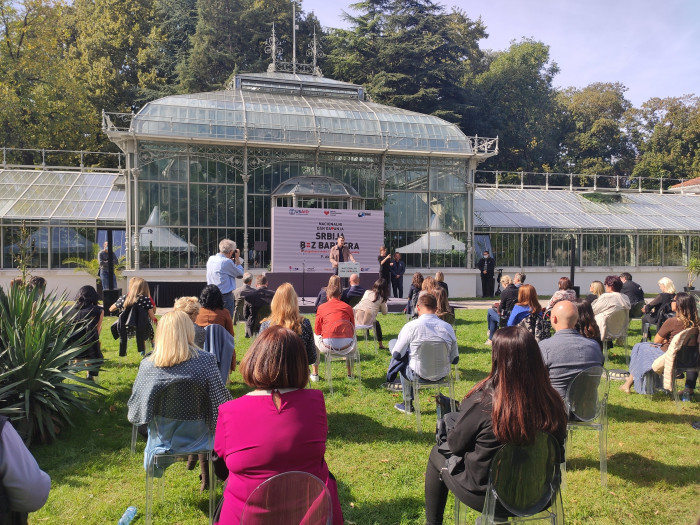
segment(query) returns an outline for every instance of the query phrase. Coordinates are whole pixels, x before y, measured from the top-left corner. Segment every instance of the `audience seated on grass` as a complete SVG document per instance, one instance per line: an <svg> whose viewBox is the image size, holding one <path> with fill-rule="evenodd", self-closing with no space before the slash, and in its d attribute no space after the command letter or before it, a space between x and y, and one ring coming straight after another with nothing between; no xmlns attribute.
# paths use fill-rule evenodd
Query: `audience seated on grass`
<svg viewBox="0 0 700 525"><path fill-rule="evenodd" d="M128 404L128 420L135 425L149 424L148 438L144 454L144 468L148 467L154 454L183 453L201 451L212 440L218 414L218 406L232 398L224 385L214 356L194 347L194 328L189 317L183 311L171 311L160 319L152 354L141 361ZM181 399L178 407L184 416L154 421L154 403L162 389L182 380L194 381L208 394L209 408L206 421L190 419L190 407L187 399ZM201 460L201 491L209 487L208 463ZM177 449L172 448L176 442Z"/></svg>
<svg viewBox="0 0 700 525"><path fill-rule="evenodd" d="M664 276L657 282L661 292L641 309L644 314L642 320L642 335L645 339L649 336L648 331L650 326L659 327L664 323L667 317L671 315L671 302L676 292L675 286L672 280Z"/></svg>
<svg viewBox="0 0 700 525"><path fill-rule="evenodd" d="M563 400L551 385L537 343L532 335L518 327L507 327L497 331L493 337L491 373L466 395L457 412L445 415L446 435L438 435L438 443L430 452L425 478L425 494L426 524L441 525L447 498L450 491L461 501L479 512L483 509L491 462L502 446L508 443L523 445L531 444L538 432L543 431L553 435L561 447L561 458L563 458L567 424L567 417ZM497 505L496 516L505 516L504 509Z"/></svg>
<svg viewBox="0 0 700 525"><path fill-rule="evenodd" d="M238 323L236 322L243 320L243 310L245 297L255 292L255 288L251 286L253 278L253 275L249 272L245 272L242 277L242 286L237 287L233 292L234 306L233 322L234 326Z"/></svg>
<svg viewBox="0 0 700 525"><path fill-rule="evenodd" d="M391 368L401 372L401 382L403 390L403 403L396 404L395 408L402 412L413 412L413 391L412 382L415 376L425 380L436 381L445 378L450 372L450 364L456 364L459 359L458 347L455 333L451 325L439 319L436 314L437 302L433 294L423 292L419 297L416 307L419 318L406 323L400 331L397 339L389 341L389 349L392 355L392 363ZM448 347L448 362L444 364L445 368L435 377L427 377L421 374L422 366L421 362L432 357L421 354L421 342L436 341L444 342ZM403 366L395 365L402 362Z"/></svg>
<svg viewBox="0 0 700 525"><path fill-rule="evenodd" d="M619 387L623 392L631 393L630 387L634 384L635 392L640 393L646 392L646 382L649 377L653 378L657 376L646 376L647 372L651 371L653 362L667 351L672 338L687 328L700 328L700 322L698 318L697 305L694 297L681 291L671 301L671 307L676 316L665 321L654 337L654 343L642 342L635 344L632 350L629 368L630 374L624 384ZM688 372L686 376L685 393L693 395L697 380L697 372ZM692 339L685 344L693 345ZM698 337L694 337L696 346Z"/></svg>
<svg viewBox="0 0 700 525"><path fill-rule="evenodd" d="M619 276L623 284L620 291L629 298L631 305L644 301L644 291L640 285L632 280L632 275L628 272L622 272Z"/></svg>
<svg viewBox="0 0 700 525"><path fill-rule="evenodd" d="M558 282L558 289L552 296L548 302L545 308L547 310L551 309L557 302L564 300L573 301L576 297L576 293L574 289L571 280L567 277L561 277Z"/></svg>
<svg viewBox="0 0 700 525"><path fill-rule="evenodd" d="M260 326L261 333L272 326L282 326L291 330L302 338L307 354L307 359L310 364L314 365L314 370L317 378L318 370L318 366L316 363L316 351L313 334L313 330L311 325L310 320L301 315L299 307L298 295L290 283L283 283L276 290L271 305L271 314L268 318L264 319Z"/></svg>
<svg viewBox="0 0 700 525"><path fill-rule="evenodd" d="M218 324L222 326L233 336L235 336L231 314L224 306L224 300L218 286L212 284L205 286L200 294L199 301L201 307L195 323L204 328L211 324Z"/></svg>
<svg viewBox="0 0 700 525"><path fill-rule="evenodd" d="M589 289L590 294L586 296L585 300L591 304L600 296L605 292L604 286L602 282L597 280L591 282Z"/></svg>
<svg viewBox="0 0 700 525"><path fill-rule="evenodd" d="M404 309L404 313L411 317L415 317L415 307L417 300L419 294L422 289L422 285L424 280L423 274L419 272L415 272L412 278L412 282L408 292L407 299L407 303Z"/></svg>
<svg viewBox="0 0 700 525"><path fill-rule="evenodd" d="M618 276L614 275L610 275L605 278L604 285L605 293L600 296L593 302L592 307L596 321L601 330L604 331L605 319L612 313L623 309L629 311L631 307L630 301L627 296L620 293L622 286L622 282Z"/></svg>
<svg viewBox="0 0 700 525"><path fill-rule="evenodd" d="M329 347L344 348L351 344L354 348L351 352L357 352L357 342L354 336L354 328L355 322L353 309L346 303L340 300L341 292L341 282L338 276L334 275L330 277L326 292L328 301L319 307L316 316L314 338L317 351L317 356L314 371L315 378L311 381L318 381L318 364L320 360L320 354L328 351ZM353 336L349 337L340 321L348 321L353 326ZM348 377L352 377L352 361L349 357L346 361ZM335 332L336 329L340 329L342 333Z"/></svg>
<svg viewBox="0 0 700 525"><path fill-rule="evenodd" d="M514 306L518 301L518 293L519 289L525 281L525 274L521 272L517 272L512 279L507 274L502 277L500 282L502 289L500 297L500 302L487 310L487 318L488 334L487 339L490 341L493 335L498 328L507 324L507 321Z"/></svg>
<svg viewBox="0 0 700 525"><path fill-rule="evenodd" d="M176 299L174 303L173 309L177 311L182 311L188 315L193 322L195 331L194 344L199 348L203 348L205 341L206 332L204 327L197 325L196 322L201 308L198 297L193 296L181 297Z"/></svg>
<svg viewBox="0 0 700 525"><path fill-rule="evenodd" d="M245 320L245 337L251 337L259 332L261 317L259 314L260 310L270 305L275 292L268 289L268 281L266 275L258 275L256 278L256 291L244 297L244 303L243 316Z"/></svg>
<svg viewBox="0 0 700 525"><path fill-rule="evenodd" d="M602 349L603 344L602 342L600 330L595 319L591 305L586 299L578 297L573 303L576 305L578 313L578 320L575 327L578 332L582 335L597 342Z"/></svg>
<svg viewBox="0 0 700 525"><path fill-rule="evenodd" d="M384 349L381 326L377 317L380 312L384 315L388 314L389 284L382 278L376 280L371 290L365 292L361 300L354 308L355 323L358 325L374 325L375 335L380 349Z"/></svg>
<svg viewBox="0 0 700 525"><path fill-rule="evenodd" d="M548 370L551 384L564 400L568 385L578 373L593 366L602 366L604 361L601 346L594 340L580 334L575 327L578 321L578 310L576 305L570 301L559 301L551 311L551 322L556 333L548 339L538 342L544 364Z"/></svg>
<svg viewBox="0 0 700 525"><path fill-rule="evenodd" d="M350 286L342 290L341 296L341 300L351 305L351 300L355 300L359 301L364 295L366 291L360 284L360 280L359 275L354 273L350 275L349 280ZM326 300L325 291L325 286L323 289L323 301L315 306L317 306Z"/></svg>
<svg viewBox="0 0 700 525"><path fill-rule="evenodd" d="M248 351L240 366L243 381L255 390L220 407L214 448L219 457L224 460L229 471L219 523L227 525L237 525L240 521L242 509L251 492L266 479L283 472L294 471L308 472L322 480L330 490L333 507L333 525L343 525L343 517L338 497L336 482L325 460L326 441L328 433L326 410L322 390L306 389L309 377L308 362L304 343L292 330L275 325L261 332Z"/></svg>

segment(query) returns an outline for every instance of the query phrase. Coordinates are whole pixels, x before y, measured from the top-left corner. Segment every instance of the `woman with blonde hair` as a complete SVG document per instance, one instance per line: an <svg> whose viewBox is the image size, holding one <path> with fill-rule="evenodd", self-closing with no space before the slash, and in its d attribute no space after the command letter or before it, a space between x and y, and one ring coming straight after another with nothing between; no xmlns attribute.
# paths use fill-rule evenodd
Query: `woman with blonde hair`
<svg viewBox="0 0 700 525"><path fill-rule="evenodd" d="M590 305L600 296L601 296L605 291L602 281L595 280L591 282L589 289L590 293L585 299Z"/></svg>
<svg viewBox="0 0 700 525"><path fill-rule="evenodd" d="M657 283L661 291L658 295L643 307L642 310L645 314L642 318L643 336L648 336L648 328L652 325L659 326L663 325L671 310L671 302L676 292L675 286L672 280L667 277L662 277Z"/></svg>
<svg viewBox="0 0 700 525"><path fill-rule="evenodd" d="M128 420L135 425L149 424L148 440L144 454L144 468L147 468L154 454L166 450L176 453L184 453L198 451L212 446L218 414L218 406L232 398L224 385L214 355L200 350L194 346L194 326L189 316L182 311L171 311L161 318L155 338L154 349L150 356L141 361L128 404ZM197 384L206 394L208 409L205 420L192 420L190 412L190 400L182 398L181 403L174 403L173 411L182 410L182 417L178 419L177 414L170 413L168 417L177 420L175 425L170 419L160 419L154 415L154 402L163 388L182 381L189 381ZM201 470L201 492L209 487L208 463L200 456ZM183 436L203 436L193 441L182 440ZM189 460L187 468L194 468L195 461ZM171 448L174 442L181 444L176 451Z"/></svg>
<svg viewBox="0 0 700 525"><path fill-rule="evenodd" d="M309 320L300 314L298 302L298 296L293 287L290 283L283 283L276 290L271 303L271 315L261 322L259 334L271 326L281 326L289 329L301 337L305 347L309 364L313 365L314 374L318 377L318 365L316 362L316 350L313 335L313 329Z"/></svg>
<svg viewBox="0 0 700 525"><path fill-rule="evenodd" d="M129 282L128 293L120 297L110 308L110 312L120 311L118 323L118 330L120 338L119 356L126 356L127 341L129 337L136 337L138 351L143 355L145 354L145 341L149 339L153 343L154 332L152 324L157 322L148 284L143 278L133 277Z"/></svg>
<svg viewBox="0 0 700 525"><path fill-rule="evenodd" d="M441 271L437 271L435 275L435 279L438 285L443 288L447 296L448 298L449 296L449 289L447 283L444 282L444 273Z"/></svg>
<svg viewBox="0 0 700 525"><path fill-rule="evenodd" d="M205 328L196 324L196 320L200 311L200 306L198 298L194 296L190 296L188 297L181 297L177 299L174 304L174 310L185 312L193 322L195 331L194 342L197 347L203 348L206 336Z"/></svg>

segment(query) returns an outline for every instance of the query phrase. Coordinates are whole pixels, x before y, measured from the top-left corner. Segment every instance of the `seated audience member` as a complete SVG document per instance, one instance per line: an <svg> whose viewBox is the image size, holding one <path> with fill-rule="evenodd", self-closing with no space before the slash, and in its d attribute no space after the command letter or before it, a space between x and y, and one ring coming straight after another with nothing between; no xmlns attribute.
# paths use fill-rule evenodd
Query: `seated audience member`
<svg viewBox="0 0 700 525"><path fill-rule="evenodd" d="M604 318L616 311L623 309L629 311L631 307L628 297L620 293L622 287L622 283L618 276L614 275L610 275L605 278L604 284L605 292L592 303L592 308L595 315L595 319L599 327L604 326Z"/></svg>
<svg viewBox="0 0 700 525"><path fill-rule="evenodd" d="M440 289L433 292L436 298L437 306L436 314L438 318L454 326L456 320L454 310L450 305L447 296L447 294L444 289Z"/></svg>
<svg viewBox="0 0 700 525"><path fill-rule="evenodd" d="M51 485L51 480L48 474L41 470L35 459L25 445L23 441L6 416L0 416L0 485L4 494L0 501L0 521L5 524L27 524L27 514L38 510L46 503Z"/></svg>
<svg viewBox="0 0 700 525"><path fill-rule="evenodd" d="M514 326L518 324L524 319L533 314L541 316L542 308L538 300L536 289L531 285L526 284L518 287L518 300L512 308L507 322L507 326Z"/></svg>
<svg viewBox="0 0 700 525"><path fill-rule="evenodd" d="M659 326L663 324L670 309L670 304L676 292L675 286L673 282L670 278L664 277L658 281L658 285L661 291L658 295L643 307L642 310L645 314L642 318L642 325L647 324Z"/></svg>
<svg viewBox="0 0 700 525"><path fill-rule="evenodd" d="M206 334L205 328L196 324L197 319L201 308L198 298L193 296L188 297L181 297L176 299L174 305L173 309L177 311L182 311L187 314L193 322L195 332L194 343L198 348L203 348L205 342Z"/></svg>
<svg viewBox="0 0 700 525"><path fill-rule="evenodd" d="M341 292L341 284L339 276L333 275L330 279L326 290L327 302L319 306L316 316L314 337L317 353L316 363L320 362L320 353L327 353L329 345L344 347L354 346L353 352L357 351L354 330L355 322L353 309L346 303L340 300ZM346 333L340 321L348 321L352 326L352 334ZM352 361L349 357L346 361L348 377L352 377ZM313 371L317 374L318 367Z"/></svg>
<svg viewBox="0 0 700 525"><path fill-rule="evenodd" d="M558 289L552 296L547 304L545 308L547 310L551 309L557 302L564 300L572 301L576 298L576 294L570 279L567 277L561 277L558 282Z"/></svg>
<svg viewBox="0 0 700 525"><path fill-rule="evenodd" d="M381 326L377 318L380 312L385 316L388 312L388 306L387 306L389 291L388 283L381 278L375 281L372 289L365 292L360 302L354 308L355 323L358 325L368 325L374 318L374 327L375 333L378 343L380 349L384 349Z"/></svg>
<svg viewBox="0 0 700 525"><path fill-rule="evenodd" d="M590 293L586 296L585 300L591 304L601 295L606 292L605 291L602 281L595 280L590 283L589 291Z"/></svg>
<svg viewBox="0 0 700 525"><path fill-rule="evenodd" d="M524 282L525 275L521 272L517 272L511 282L510 276L504 275L501 279L500 283L502 287L500 298L500 302L497 308L490 308L487 312L488 335L486 344L489 345L493 335L498 328L501 320L501 316L509 317L513 307L518 301L518 290Z"/></svg>
<svg viewBox="0 0 700 525"><path fill-rule="evenodd" d="M631 306L644 300L644 293L641 286L632 280L632 275L628 272L622 272L619 276L623 284L622 287L621 292L629 298Z"/></svg>
<svg viewBox="0 0 700 525"><path fill-rule="evenodd" d="M248 295L244 299L244 307L243 314L246 325L246 337L250 337L259 331L259 325L258 312L262 307L270 305L274 296L274 292L268 289L268 281L265 275L258 275L256 278L256 291Z"/></svg>
<svg viewBox="0 0 700 525"><path fill-rule="evenodd" d="M507 327L497 331L493 339L491 374L471 389L460 405L453 427L447 431L446 442L433 446L430 453L425 478L426 525L441 525L448 496L450 491L461 501L478 512L483 510L491 462L504 444L527 445L533 442L538 431L552 434L560 444L562 462L566 437L567 417L564 403L550 383L535 339L527 332L516 327ZM446 448L453 460L455 455L463 460L463 467L452 469L442 450Z"/></svg>
<svg viewBox="0 0 700 525"><path fill-rule="evenodd" d="M211 324L218 324L222 326L234 337L234 331L231 316L228 310L224 306L224 299L217 285L207 285L202 291L199 298L199 302L201 306L200 310L195 321L196 324L203 328Z"/></svg>
<svg viewBox="0 0 700 525"><path fill-rule="evenodd" d="M578 332L585 337L596 341L602 349L602 344L601 333L595 319L591 305L587 300L579 297L573 303L576 305L578 314L578 321L575 327Z"/></svg>
<svg viewBox="0 0 700 525"><path fill-rule="evenodd" d="M219 524L238 525L245 502L256 487L268 478L284 472L295 471L307 472L319 478L328 488L332 499L333 525L343 525L343 517L338 496L336 482L324 458L328 433L327 415L322 391L307 388L309 369L304 343L295 332L281 326L271 326L260 333L241 362L240 369L244 381L253 391L220 406L214 445L215 452L224 460L229 471L228 480L224 492Z"/></svg>
<svg viewBox="0 0 700 525"><path fill-rule="evenodd" d="M349 300L354 297L358 297L362 298L366 291L360 284L360 279L358 274L351 274L349 278L349 282L350 286L342 291L341 296L341 300L344 302L349 303ZM322 302L325 302L325 287L323 291L324 299Z"/></svg>
<svg viewBox="0 0 700 525"><path fill-rule="evenodd" d="M158 393L166 386L185 379L193 380L207 392L209 403L207 424L200 420L179 421L175 424L166 418L149 428L148 439L144 453L144 468L147 468L154 454L172 449L173 442L180 444L173 453L193 452L207 447L207 442L187 442L180 437L207 435L210 443L215 431L219 405L231 399L231 395L224 385L214 355L198 349L194 346L194 328L189 317L183 311L171 311L161 318L156 335L154 349L150 356L141 361L128 404L128 420L135 425L149 424L154 420L153 405ZM199 457L201 469L201 492L209 487L208 463L203 455ZM185 420L189 418L187 400L183 399L181 404ZM195 460L188 461L188 468L194 468Z"/></svg>
<svg viewBox="0 0 700 525"><path fill-rule="evenodd" d="M422 286L424 278L420 272L414 272L412 279L412 283L409 289L407 297L407 303L404 309L404 313L410 316L415 316L415 307L417 300L419 294L422 289Z"/></svg>
<svg viewBox="0 0 700 525"><path fill-rule="evenodd" d="M458 347L455 333L451 325L439 319L436 314L437 304L435 296L429 293L424 293L419 296L416 308L419 315L418 319L406 323L400 331L396 340L389 341L389 349L393 358L397 360L408 359L407 365L400 377L403 390L403 403L396 404L395 408L402 412L413 412L413 396L412 380L417 376L422 379L433 381L440 380L447 376L450 372L450 363L455 364L459 361ZM429 341L442 341L447 345L449 362L437 377L426 377L420 374L423 369L421 361L433 357L421 354L421 343Z"/></svg>
<svg viewBox="0 0 700 525"><path fill-rule="evenodd" d="M668 318L659 329L655 335L653 343L643 342L635 344L632 350L629 367L630 375L620 388L623 392L631 393L630 388L633 383L636 393L645 393L646 379L645 374L652 370L652 364L656 358L662 355L668 350L670 343L674 336L686 329L700 326L695 298L687 293L681 292L676 294L670 305L677 316ZM694 372L687 372L686 377L685 394L692 395L695 388L698 374ZM689 340L685 343L691 346L697 343L697 338Z"/></svg>
<svg viewBox="0 0 700 525"><path fill-rule="evenodd" d="M569 384L578 373L593 366L602 366L604 361L601 346L594 340L581 335L575 328L578 321L578 308L570 301L559 301L551 311L551 323L556 333L546 340L539 341L539 345L544 363L549 372L550 381L555 390L564 398Z"/></svg>
<svg viewBox="0 0 700 525"><path fill-rule="evenodd" d="M317 312L320 305L325 303L327 300L327 293L326 295L327 286L323 286L320 290L315 301L315 311Z"/></svg>
<svg viewBox="0 0 700 525"><path fill-rule="evenodd" d="M243 318L244 298L255 292L255 289L251 285L253 277L250 272L245 272L242 277L243 285L236 288L233 292L234 308L234 312L232 321L234 326Z"/></svg>
<svg viewBox="0 0 700 525"><path fill-rule="evenodd" d="M444 282L444 273L441 271L437 271L435 275L435 279L438 285L444 289L446 293L448 298L449 298L449 290L448 286L446 282Z"/></svg>
<svg viewBox="0 0 700 525"><path fill-rule="evenodd" d="M77 295L73 306L64 308L64 314L70 317L76 328L69 340L69 345L83 338L82 345L87 347L77 356L75 360L97 360L101 366L103 359L99 337L101 331L104 314L103 308L98 305L99 297L94 287L88 285L80 288ZM87 371L87 379L94 380L99 374L99 369Z"/></svg>
<svg viewBox="0 0 700 525"><path fill-rule="evenodd" d="M35 275L30 278L26 285L27 290L38 294L43 295L46 289L47 283L46 279L40 276Z"/></svg>
<svg viewBox="0 0 700 525"><path fill-rule="evenodd" d="M309 363L314 366L314 373L310 379L315 382L319 380L318 373L318 365L316 362L316 350L313 335L313 330L309 319L301 315L299 307L298 297L293 287L290 283L283 283L277 288L271 304L271 315L262 322L260 326L260 333L272 326L282 326L291 330L295 333L300 336L305 346Z"/></svg>

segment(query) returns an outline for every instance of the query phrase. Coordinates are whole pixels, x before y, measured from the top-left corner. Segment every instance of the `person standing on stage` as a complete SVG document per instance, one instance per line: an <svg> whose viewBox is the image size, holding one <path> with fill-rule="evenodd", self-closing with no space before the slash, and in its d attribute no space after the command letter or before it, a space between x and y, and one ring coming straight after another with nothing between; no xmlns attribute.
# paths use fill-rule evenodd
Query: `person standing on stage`
<svg viewBox="0 0 700 525"><path fill-rule="evenodd" d="M403 298L403 278L405 271L405 263L401 260L401 256L399 252L394 252L394 260L391 264L391 284L394 298Z"/></svg>
<svg viewBox="0 0 700 525"><path fill-rule="evenodd" d="M356 262L349 250L348 246L345 245L345 239L342 233L337 237L337 244L332 247L330 251L329 258L334 271L334 275L338 275L338 264L344 262Z"/></svg>
<svg viewBox="0 0 700 525"><path fill-rule="evenodd" d="M484 250L482 258L478 261L477 265L481 273L482 293L483 297L493 297L494 289L494 282L495 260L490 255L489 250Z"/></svg>
<svg viewBox="0 0 700 525"><path fill-rule="evenodd" d="M228 310L232 319L234 312L234 303L233 292L236 288L236 283L235 279L242 277L244 272L239 250L237 250L235 241L224 239L219 242L219 253L211 256L208 260L207 265L207 285L217 285L222 294L224 302L224 308Z"/></svg>
<svg viewBox="0 0 700 525"><path fill-rule="evenodd" d="M112 251L112 272L109 271L109 261L108 242L104 242L103 246L103 250L98 253L99 271L99 276L101 280L103 290L110 290L116 287L116 280L114 271L118 264L118 259L115 253Z"/></svg>
<svg viewBox="0 0 700 525"><path fill-rule="evenodd" d="M378 258L379 266L379 277L383 279L388 283L392 282L391 281L391 256L388 252L385 246L381 246Z"/></svg>

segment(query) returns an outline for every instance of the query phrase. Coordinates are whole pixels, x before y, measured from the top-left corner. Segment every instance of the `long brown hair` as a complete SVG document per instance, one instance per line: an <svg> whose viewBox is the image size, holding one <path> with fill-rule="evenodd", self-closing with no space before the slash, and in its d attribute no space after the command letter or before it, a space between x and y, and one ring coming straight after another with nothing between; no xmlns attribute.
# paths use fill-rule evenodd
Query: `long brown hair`
<svg viewBox="0 0 700 525"><path fill-rule="evenodd" d="M595 340L601 344L601 333L598 325L597 324L591 304L584 298L579 297L572 301L576 306L578 310L578 321L576 325L576 329L579 333L587 338Z"/></svg>
<svg viewBox="0 0 700 525"><path fill-rule="evenodd" d="M421 272L415 272L413 275L412 281L412 285L416 288L420 290L422 287L422 285L424 278Z"/></svg>
<svg viewBox="0 0 700 525"><path fill-rule="evenodd" d="M562 398L552 386L536 340L530 332L516 326L499 329L492 337L492 368L490 374L470 391L465 399L489 387L493 390L492 412L491 416L494 434L500 443L532 444L537 432L542 431L553 433L566 428L567 422L566 410Z"/></svg>
<svg viewBox="0 0 700 525"><path fill-rule="evenodd" d="M271 326L266 330L260 333L253 343L241 362L240 371L243 379L248 386L263 389L298 388L304 388L308 382L309 378L308 359L303 341L297 334L286 328L279 326Z"/></svg>
<svg viewBox="0 0 700 525"><path fill-rule="evenodd" d="M335 298L340 298L342 292L342 288L340 279L337 275L330 276L329 282L326 289L326 295L328 300Z"/></svg>
<svg viewBox="0 0 700 525"><path fill-rule="evenodd" d="M676 301L676 316L683 324L684 329L700 326L695 298L684 292L680 292L675 295L674 301Z"/></svg>
<svg viewBox="0 0 700 525"><path fill-rule="evenodd" d="M138 277L133 277L129 282L128 292L123 305L124 309L128 308L137 302L139 296L150 297L150 290L147 281Z"/></svg>
<svg viewBox="0 0 700 525"><path fill-rule="evenodd" d="M537 295L536 289L532 285L524 284L519 287L518 294L518 300L517 304L520 306L528 306L531 313L539 313L542 308L538 300Z"/></svg>

